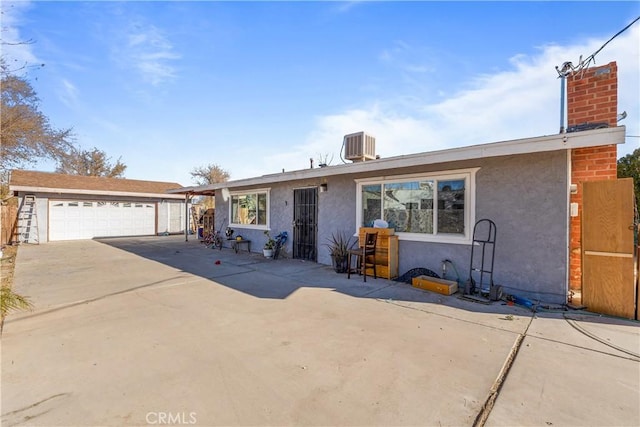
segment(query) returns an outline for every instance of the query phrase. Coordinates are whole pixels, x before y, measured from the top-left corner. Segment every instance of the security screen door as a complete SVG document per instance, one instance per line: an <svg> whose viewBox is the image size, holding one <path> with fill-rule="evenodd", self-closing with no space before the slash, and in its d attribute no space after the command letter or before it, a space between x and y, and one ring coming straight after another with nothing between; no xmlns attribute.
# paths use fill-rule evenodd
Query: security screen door
<svg viewBox="0 0 640 427"><path fill-rule="evenodd" d="M317 261L317 188L294 189L293 253L293 258L313 261Z"/></svg>

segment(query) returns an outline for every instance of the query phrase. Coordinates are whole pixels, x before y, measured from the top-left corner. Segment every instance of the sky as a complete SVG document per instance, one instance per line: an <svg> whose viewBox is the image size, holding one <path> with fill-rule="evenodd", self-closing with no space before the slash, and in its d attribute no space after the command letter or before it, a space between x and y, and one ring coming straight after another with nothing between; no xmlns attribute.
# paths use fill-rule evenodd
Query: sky
<svg viewBox="0 0 640 427"><path fill-rule="evenodd" d="M27 67L26 75L40 99L40 109L57 129L73 128L76 144L85 149L97 148L126 164L125 178L174 182L187 186L195 184L190 172L196 167L215 164L228 172L233 180L310 167L310 159L317 163L340 164L343 136L362 130L376 137L376 154L387 157L515 139L557 134L560 128L560 81L555 67L569 61L577 65L640 15L640 2L550 2L323 1L319 2L107 1L2 1L2 55L18 64L46 64L42 67ZM640 145L640 20L611 41L595 57L595 66L618 62L618 112L626 111L627 140L618 147L618 158L630 153ZM55 171L55 163L42 160L28 169ZM33 43L12 45L6 43L27 40Z"/></svg>

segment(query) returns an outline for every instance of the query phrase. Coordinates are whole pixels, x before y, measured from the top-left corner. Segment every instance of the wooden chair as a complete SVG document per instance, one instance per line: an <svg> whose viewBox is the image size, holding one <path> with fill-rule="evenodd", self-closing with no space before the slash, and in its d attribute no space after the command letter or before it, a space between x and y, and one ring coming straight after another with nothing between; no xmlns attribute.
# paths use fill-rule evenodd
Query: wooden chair
<svg viewBox="0 0 640 427"><path fill-rule="evenodd" d="M365 233L364 242L358 249L353 249L348 252L348 264L347 275L349 279L352 272L364 276L364 282L366 282L367 272L367 268L372 268L374 279L377 279L377 275L375 258L377 238L377 233ZM352 258L356 258L356 264L354 269L352 262Z"/></svg>

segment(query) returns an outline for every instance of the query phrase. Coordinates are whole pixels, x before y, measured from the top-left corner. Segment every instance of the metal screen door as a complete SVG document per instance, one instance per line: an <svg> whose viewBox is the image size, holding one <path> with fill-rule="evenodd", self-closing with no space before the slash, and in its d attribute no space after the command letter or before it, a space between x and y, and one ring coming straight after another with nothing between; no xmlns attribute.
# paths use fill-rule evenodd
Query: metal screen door
<svg viewBox="0 0 640 427"><path fill-rule="evenodd" d="M306 260L317 261L317 195L317 188L294 189L294 211L293 234L293 258Z"/></svg>

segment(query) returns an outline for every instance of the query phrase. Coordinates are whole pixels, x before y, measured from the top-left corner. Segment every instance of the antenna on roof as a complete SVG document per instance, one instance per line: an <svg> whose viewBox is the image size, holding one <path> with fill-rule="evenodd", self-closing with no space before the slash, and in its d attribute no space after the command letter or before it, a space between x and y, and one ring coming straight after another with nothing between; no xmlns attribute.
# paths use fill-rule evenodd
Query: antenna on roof
<svg viewBox="0 0 640 427"><path fill-rule="evenodd" d="M639 16L604 43L600 48L590 55L584 60L582 58L582 54L579 58L578 65L574 67L571 62L564 62L560 68L556 66L556 70L558 73L561 80L561 99L560 122L560 133L565 133L566 131L564 124L564 110L566 77L570 74L576 72L582 72L589 67L592 62L595 63L595 57L604 47L618 36L624 32L634 24L640 20L640 16Z"/></svg>

